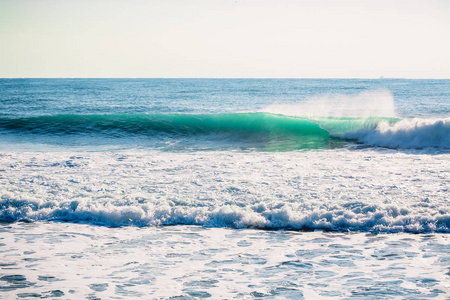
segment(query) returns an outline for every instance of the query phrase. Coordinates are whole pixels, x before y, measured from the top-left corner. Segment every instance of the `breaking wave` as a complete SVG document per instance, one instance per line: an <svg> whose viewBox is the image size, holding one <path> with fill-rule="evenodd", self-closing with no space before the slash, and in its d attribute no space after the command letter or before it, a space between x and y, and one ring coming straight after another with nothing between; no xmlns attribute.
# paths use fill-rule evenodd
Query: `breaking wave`
<svg viewBox="0 0 450 300"><path fill-rule="evenodd" d="M407 119L396 122L380 121L374 129L367 129L365 128L354 131L347 132L341 135L344 138L356 139L358 141L368 145L398 148L426 148L433 147L450 149L450 118L445 119Z"/></svg>
<svg viewBox="0 0 450 300"><path fill-rule="evenodd" d="M450 118L438 119L401 119L390 117L311 117L290 116L260 112L255 113L209 114L141 114L91 115L63 115L14 118L0 117L0 133L27 136L63 136L74 135L115 138L139 137L152 138L168 137L175 140L181 138L218 136L221 142L231 140L246 143L257 141L265 145L270 144L276 150L281 150L285 151L308 148L325 148L330 147L330 140L352 140L370 146L374 146L412 149L433 147L446 149L450 148Z"/></svg>

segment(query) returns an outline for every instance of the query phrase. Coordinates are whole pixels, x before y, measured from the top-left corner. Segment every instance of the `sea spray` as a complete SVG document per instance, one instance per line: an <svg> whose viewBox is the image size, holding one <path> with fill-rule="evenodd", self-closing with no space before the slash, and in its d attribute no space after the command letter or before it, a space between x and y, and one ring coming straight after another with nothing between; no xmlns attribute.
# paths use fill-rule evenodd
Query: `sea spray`
<svg viewBox="0 0 450 300"><path fill-rule="evenodd" d="M296 103L274 103L262 109L261 111L270 113L288 115L288 116L317 117L395 117L397 116L393 94L388 90L369 90L358 93L352 95L333 93L326 94L318 96L314 96Z"/></svg>

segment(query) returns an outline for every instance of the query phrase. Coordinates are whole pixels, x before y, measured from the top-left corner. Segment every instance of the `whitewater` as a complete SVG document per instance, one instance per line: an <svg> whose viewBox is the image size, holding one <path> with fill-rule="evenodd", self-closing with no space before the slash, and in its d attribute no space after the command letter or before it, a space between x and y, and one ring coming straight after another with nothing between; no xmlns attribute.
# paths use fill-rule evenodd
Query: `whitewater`
<svg viewBox="0 0 450 300"><path fill-rule="evenodd" d="M133 298L163 299L232 298L305 299L448 298L450 269L450 192L450 80L443 80L221 79L0 79L0 298L39 298L88 299Z"/></svg>

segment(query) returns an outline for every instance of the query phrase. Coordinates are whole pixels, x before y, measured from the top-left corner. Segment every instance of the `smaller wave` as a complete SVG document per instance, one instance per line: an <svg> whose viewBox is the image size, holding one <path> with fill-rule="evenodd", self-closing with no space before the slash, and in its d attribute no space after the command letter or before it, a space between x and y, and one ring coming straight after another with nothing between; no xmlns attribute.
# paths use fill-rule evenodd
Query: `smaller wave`
<svg viewBox="0 0 450 300"><path fill-rule="evenodd" d="M65 202L52 201L43 203L33 200L17 200L4 198L0 200L0 221L7 222L25 221L29 222L44 221L83 222L91 224L114 227L123 226L156 226L195 225L209 227L280 229L308 231L317 229L334 231L393 232L427 233L431 232L450 233L450 215L444 211L421 213L413 208L407 209L392 205L372 205L359 202L352 202L337 204L325 209L325 207L313 209L307 204L278 203L272 204L259 203L241 207L236 205L210 206L202 206L170 205L170 201L158 204L150 203L109 203L86 200L76 200Z"/></svg>
<svg viewBox="0 0 450 300"><path fill-rule="evenodd" d="M334 136L347 139L353 139L370 146L376 146L396 148L409 148L413 149L430 148L439 148L450 149L450 118L442 119L416 119L406 119L394 122L385 120L378 122L375 127L356 130L343 133L330 133Z"/></svg>

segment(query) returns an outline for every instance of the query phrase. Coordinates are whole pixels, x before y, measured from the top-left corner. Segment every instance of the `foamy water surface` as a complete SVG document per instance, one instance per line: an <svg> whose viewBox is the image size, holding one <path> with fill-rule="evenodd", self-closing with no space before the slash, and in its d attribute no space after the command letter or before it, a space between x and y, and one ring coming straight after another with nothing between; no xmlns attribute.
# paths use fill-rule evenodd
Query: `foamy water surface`
<svg viewBox="0 0 450 300"><path fill-rule="evenodd" d="M168 227L132 227L112 228L62 223L17 223L8 225L0 225L2 236L0 247L3 257L1 264L0 288L3 296L9 298L113 299L118 298L177 299L251 299L255 298L278 299L420 299L427 298L445 299L450 292L449 281L449 240L447 234L382 234L313 232L267 231L242 229L238 230L186 226Z"/></svg>

